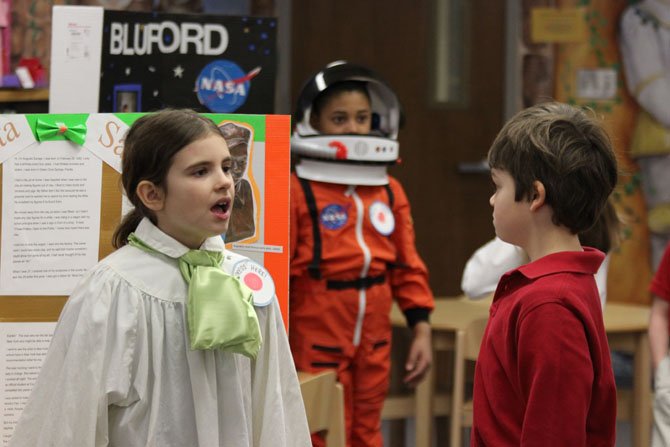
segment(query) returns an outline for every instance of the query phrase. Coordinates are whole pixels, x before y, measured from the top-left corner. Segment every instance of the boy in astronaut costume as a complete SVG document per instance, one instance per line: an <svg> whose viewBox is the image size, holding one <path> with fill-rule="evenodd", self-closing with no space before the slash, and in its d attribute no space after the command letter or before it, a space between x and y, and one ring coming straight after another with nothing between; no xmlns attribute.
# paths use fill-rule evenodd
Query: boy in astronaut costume
<svg viewBox="0 0 670 447"><path fill-rule="evenodd" d="M296 114L296 126L291 143L292 153L299 158L291 179L290 343L297 369L307 371L335 369L345 390L345 410L348 446L381 446L380 417L389 382L391 339L390 313L392 300L396 299L415 334L406 364L405 382L414 387L423 377L432 363L429 316L434 305L426 268L416 251L409 203L401 184L387 173L387 167L398 160L397 135L401 120L400 105L393 91L375 74L366 68L345 62L335 62L326 67L307 82L299 96ZM314 435L315 446L323 441Z"/></svg>

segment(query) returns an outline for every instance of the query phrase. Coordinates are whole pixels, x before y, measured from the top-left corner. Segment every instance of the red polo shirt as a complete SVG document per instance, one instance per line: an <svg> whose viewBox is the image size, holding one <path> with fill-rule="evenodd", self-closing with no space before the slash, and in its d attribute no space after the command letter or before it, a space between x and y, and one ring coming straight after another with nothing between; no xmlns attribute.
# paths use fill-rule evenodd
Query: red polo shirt
<svg viewBox="0 0 670 447"><path fill-rule="evenodd" d="M471 446L541 446L580 447L615 446L616 391L597 287L593 276L604 259L604 253L586 247L583 252L562 252L549 255L504 274L499 282L490 311L490 318L483 338L475 372L474 411Z"/></svg>
<svg viewBox="0 0 670 447"><path fill-rule="evenodd" d="M668 245L665 250L661 261L654 275L649 289L652 294L663 300L670 302L670 245ZM670 334L670 326L668 330ZM670 314L669 316L669 322L670 320Z"/></svg>
<svg viewBox="0 0 670 447"><path fill-rule="evenodd" d="M666 301L670 301L670 245L668 245L665 250L661 261L650 285L650 290L653 294Z"/></svg>

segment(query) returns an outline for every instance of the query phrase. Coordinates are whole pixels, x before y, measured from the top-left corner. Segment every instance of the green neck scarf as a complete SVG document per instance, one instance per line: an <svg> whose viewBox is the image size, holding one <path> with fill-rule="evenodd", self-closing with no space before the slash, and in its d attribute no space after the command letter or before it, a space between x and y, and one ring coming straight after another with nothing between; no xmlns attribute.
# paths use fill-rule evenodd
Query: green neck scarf
<svg viewBox="0 0 670 447"><path fill-rule="evenodd" d="M236 278L224 272L220 266L223 256L222 252L199 250L191 250L179 258L179 268L188 285L187 318L190 343L191 349L218 349L242 354L255 360L260 348L262 341L258 319L253 304L252 292ZM132 233L128 238L128 244L150 253L159 253Z"/></svg>

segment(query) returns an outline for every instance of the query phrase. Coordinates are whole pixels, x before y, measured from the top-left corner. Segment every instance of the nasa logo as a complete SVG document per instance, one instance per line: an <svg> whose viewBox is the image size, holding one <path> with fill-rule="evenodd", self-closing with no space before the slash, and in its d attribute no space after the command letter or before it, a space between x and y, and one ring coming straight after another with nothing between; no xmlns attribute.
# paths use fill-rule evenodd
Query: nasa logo
<svg viewBox="0 0 670 447"><path fill-rule="evenodd" d="M325 207L322 211L320 215L320 220L323 226L328 229L332 230L336 230L344 226L347 221L348 217L346 209L340 205L332 204Z"/></svg>
<svg viewBox="0 0 670 447"><path fill-rule="evenodd" d="M256 67L248 73L244 73L242 69L232 61L224 60L216 60L205 66L200 73L196 81L196 91L199 102L212 112L219 113L229 113L233 112L243 105L247 100L250 87L250 81L261 71L260 67Z"/></svg>

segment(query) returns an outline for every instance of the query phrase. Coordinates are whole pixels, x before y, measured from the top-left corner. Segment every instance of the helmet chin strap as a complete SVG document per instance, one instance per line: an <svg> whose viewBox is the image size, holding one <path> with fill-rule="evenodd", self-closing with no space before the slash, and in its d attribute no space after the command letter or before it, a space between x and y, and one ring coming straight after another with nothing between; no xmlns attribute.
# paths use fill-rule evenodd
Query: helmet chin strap
<svg viewBox="0 0 670 447"><path fill-rule="evenodd" d="M386 165L361 164L332 161L325 161L310 159L301 159L295 167L296 174L299 178L303 178L308 180L345 185L354 185L377 186L389 184Z"/></svg>

